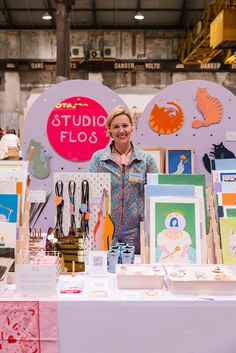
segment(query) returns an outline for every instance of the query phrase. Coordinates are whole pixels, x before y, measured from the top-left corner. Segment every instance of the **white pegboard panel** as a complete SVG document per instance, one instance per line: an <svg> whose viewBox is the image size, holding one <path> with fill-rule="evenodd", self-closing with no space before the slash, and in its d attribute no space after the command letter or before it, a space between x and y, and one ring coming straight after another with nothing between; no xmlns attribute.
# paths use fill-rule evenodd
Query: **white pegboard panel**
<svg viewBox="0 0 236 353"><path fill-rule="evenodd" d="M80 223L81 217L79 209L81 202L81 185L83 180L87 180L89 184L89 193L90 211L89 230L89 234L90 244L86 244L86 247L92 249L94 240L93 235L93 230L97 221L98 212L100 211L100 202L102 197L102 193L104 188L107 190L109 197L109 213L110 211L110 203L111 199L110 196L111 192L110 173L69 173L65 172L63 173L54 173L54 197L55 195L55 185L58 180L63 181L63 198L64 202L63 217L63 229L64 235L67 235L69 230L70 224L70 206L68 190L68 186L69 182L73 180L76 184L75 197L75 217L76 227L80 227ZM56 223L56 205L54 205L54 213L55 225Z"/></svg>

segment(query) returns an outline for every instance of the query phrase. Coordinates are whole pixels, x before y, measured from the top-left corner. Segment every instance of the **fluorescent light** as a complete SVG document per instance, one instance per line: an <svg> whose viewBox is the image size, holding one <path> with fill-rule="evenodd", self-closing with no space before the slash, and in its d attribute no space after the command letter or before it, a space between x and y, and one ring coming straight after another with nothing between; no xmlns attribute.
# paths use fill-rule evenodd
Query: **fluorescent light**
<svg viewBox="0 0 236 353"><path fill-rule="evenodd" d="M46 11L42 17L42 19L47 20L51 20L52 18L52 16L47 12Z"/></svg>
<svg viewBox="0 0 236 353"><path fill-rule="evenodd" d="M134 17L135 19L139 20L143 20L144 18L144 16L140 11L136 13Z"/></svg>

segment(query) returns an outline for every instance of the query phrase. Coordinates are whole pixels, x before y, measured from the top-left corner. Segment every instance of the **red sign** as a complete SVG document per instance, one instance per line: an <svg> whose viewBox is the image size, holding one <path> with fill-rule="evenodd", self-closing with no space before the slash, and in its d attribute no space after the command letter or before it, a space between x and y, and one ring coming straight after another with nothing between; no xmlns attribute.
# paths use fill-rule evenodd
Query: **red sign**
<svg viewBox="0 0 236 353"><path fill-rule="evenodd" d="M77 162L90 160L94 152L105 147L108 143L110 138L106 135L107 131L105 124L108 115L104 108L97 102L87 97L71 97L57 104L50 115L47 124L47 133L49 141L54 150L61 156L72 161Z"/></svg>

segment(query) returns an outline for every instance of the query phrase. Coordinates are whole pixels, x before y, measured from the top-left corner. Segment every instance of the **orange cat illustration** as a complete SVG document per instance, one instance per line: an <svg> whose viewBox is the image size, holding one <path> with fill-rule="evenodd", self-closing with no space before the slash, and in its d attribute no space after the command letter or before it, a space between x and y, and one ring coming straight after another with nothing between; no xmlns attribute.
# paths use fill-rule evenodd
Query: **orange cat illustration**
<svg viewBox="0 0 236 353"><path fill-rule="evenodd" d="M155 104L151 112L149 119L149 124L152 129L156 132L162 134L171 134L177 131L182 127L184 120L184 114L182 109L177 103L173 102L167 102L166 104L172 105L177 108L175 109L171 108L167 108L163 106L159 106Z"/></svg>
<svg viewBox="0 0 236 353"><path fill-rule="evenodd" d="M223 107L221 101L217 98L209 95L207 89L208 88L199 88L198 87L196 96L197 102L197 107L202 114L203 114L204 120L197 120L193 121L192 126L193 128L197 128L210 126L210 125L219 123L222 119L223 115Z"/></svg>

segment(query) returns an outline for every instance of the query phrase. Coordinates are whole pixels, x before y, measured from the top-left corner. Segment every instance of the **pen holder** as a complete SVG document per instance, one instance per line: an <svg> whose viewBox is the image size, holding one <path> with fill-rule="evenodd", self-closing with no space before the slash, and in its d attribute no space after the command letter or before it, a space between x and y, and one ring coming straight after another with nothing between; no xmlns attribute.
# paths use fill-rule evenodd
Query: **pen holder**
<svg viewBox="0 0 236 353"><path fill-rule="evenodd" d="M122 264L130 264L132 263L133 255L132 251L125 249L127 250L122 250L121 253L121 260Z"/></svg>
<svg viewBox="0 0 236 353"><path fill-rule="evenodd" d="M128 245L124 242L117 242L116 245L118 246L120 251L122 251L124 246Z"/></svg>
<svg viewBox="0 0 236 353"><path fill-rule="evenodd" d="M115 273L115 267L117 263L118 265L118 261L120 256L120 252L115 250L109 250L107 254L108 268L108 272L113 273Z"/></svg>
<svg viewBox="0 0 236 353"><path fill-rule="evenodd" d="M132 252L132 258L131 263L134 264L135 254L135 247L131 245L126 244L123 248L122 250L128 250Z"/></svg>

